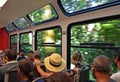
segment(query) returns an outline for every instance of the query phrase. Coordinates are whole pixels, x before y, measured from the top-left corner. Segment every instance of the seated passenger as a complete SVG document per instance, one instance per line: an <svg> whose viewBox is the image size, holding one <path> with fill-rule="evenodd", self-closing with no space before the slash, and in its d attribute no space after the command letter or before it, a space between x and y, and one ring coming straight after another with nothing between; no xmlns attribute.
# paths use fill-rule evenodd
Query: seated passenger
<svg viewBox="0 0 120 82"><path fill-rule="evenodd" d="M34 61L34 56L33 58L34 52L33 51L29 51L28 54L28 59L32 61L33 63Z"/></svg>
<svg viewBox="0 0 120 82"><path fill-rule="evenodd" d="M41 60L41 54L39 50L35 50L37 51L34 51L34 61L40 61L41 63L40 58ZM36 78L41 76L39 72L37 70L36 65L34 68L34 71L32 73L35 79ZM33 63L35 64L35 62Z"/></svg>
<svg viewBox="0 0 120 82"><path fill-rule="evenodd" d="M47 67L48 72L44 72L40 67L40 62L38 61L36 61L36 66L38 71L41 75L42 77L46 77L45 80L45 81L50 82L74 82L69 78L71 77L69 77L62 72L65 68L66 67L66 63L64 59L61 58L61 55L57 54L58 53L53 53L52 55L45 58L44 62L46 69Z"/></svg>
<svg viewBox="0 0 120 82"><path fill-rule="evenodd" d="M117 49L115 52L114 59L114 63L117 68L118 68L118 72L112 75L111 78L117 81L118 82L120 82L120 49Z"/></svg>
<svg viewBox="0 0 120 82"><path fill-rule="evenodd" d="M34 67L33 62L27 59L22 59L21 61L20 59L19 66L18 73L20 77L21 81L22 82L32 82L33 80L33 76L31 74L32 70L33 72Z"/></svg>
<svg viewBox="0 0 120 82"><path fill-rule="evenodd" d="M15 65L18 65L18 62L16 60L17 54L16 50L12 49L8 49L6 53L5 54L5 58L6 58L8 62L4 65L0 67L0 82L4 82L5 72L6 74L7 68L8 68Z"/></svg>
<svg viewBox="0 0 120 82"><path fill-rule="evenodd" d="M25 55L25 51L23 50L21 50L18 58L17 57L17 61L20 61L22 59L26 59Z"/></svg>
<svg viewBox="0 0 120 82"><path fill-rule="evenodd" d="M111 64L110 60L107 56L101 55L99 56L98 56L94 59L92 69L93 75L96 80L96 82L116 82L116 81L110 78Z"/></svg>

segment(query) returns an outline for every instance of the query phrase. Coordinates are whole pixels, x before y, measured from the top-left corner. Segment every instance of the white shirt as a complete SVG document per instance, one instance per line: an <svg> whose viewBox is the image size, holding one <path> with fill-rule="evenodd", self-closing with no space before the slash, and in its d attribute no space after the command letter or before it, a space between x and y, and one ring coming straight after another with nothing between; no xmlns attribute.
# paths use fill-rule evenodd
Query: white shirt
<svg viewBox="0 0 120 82"><path fill-rule="evenodd" d="M120 82L120 71L118 71L118 72L113 74L111 77L112 79L118 82Z"/></svg>

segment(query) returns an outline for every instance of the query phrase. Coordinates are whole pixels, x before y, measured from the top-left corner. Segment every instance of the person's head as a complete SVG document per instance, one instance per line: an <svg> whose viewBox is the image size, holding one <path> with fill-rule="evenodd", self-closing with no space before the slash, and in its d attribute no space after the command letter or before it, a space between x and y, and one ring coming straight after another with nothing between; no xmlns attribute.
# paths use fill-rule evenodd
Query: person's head
<svg viewBox="0 0 120 82"><path fill-rule="evenodd" d="M41 54L39 50L35 50L37 51L34 51L34 58L36 59L40 59L41 58Z"/></svg>
<svg viewBox="0 0 120 82"><path fill-rule="evenodd" d="M119 70L120 68L120 49L116 49L115 52L114 57L114 61L116 68L117 66Z"/></svg>
<svg viewBox="0 0 120 82"><path fill-rule="evenodd" d="M48 70L52 72L60 72L64 70L66 66L66 63L64 59L62 59L61 55L57 53L52 53L52 55L45 58L44 61L45 66L47 69Z"/></svg>
<svg viewBox="0 0 120 82"><path fill-rule="evenodd" d="M29 58L32 62L33 60L33 56L34 52L33 51L29 51L28 54L28 60Z"/></svg>
<svg viewBox="0 0 120 82"><path fill-rule="evenodd" d="M92 69L93 74L95 78L96 78L98 74L101 75L110 75L111 67L111 63L110 59L106 56L105 55L101 55L99 56L98 56L94 59Z"/></svg>
<svg viewBox="0 0 120 82"><path fill-rule="evenodd" d="M77 67L80 67L82 63L83 59L81 53L79 52L74 52L71 58L72 63Z"/></svg>
<svg viewBox="0 0 120 82"><path fill-rule="evenodd" d="M25 51L24 50L20 50L20 54L19 52L20 56L24 57L23 56L25 55Z"/></svg>
<svg viewBox="0 0 120 82"><path fill-rule="evenodd" d="M24 59L20 60L20 61L18 65L19 65L18 75L19 74L22 80L26 79L32 81L33 79L32 74L31 74L34 69L34 65L33 65L32 61L31 61L28 59Z"/></svg>
<svg viewBox="0 0 120 82"><path fill-rule="evenodd" d="M5 52L5 56L8 61L16 60L17 56L17 51L13 49L7 49Z"/></svg>

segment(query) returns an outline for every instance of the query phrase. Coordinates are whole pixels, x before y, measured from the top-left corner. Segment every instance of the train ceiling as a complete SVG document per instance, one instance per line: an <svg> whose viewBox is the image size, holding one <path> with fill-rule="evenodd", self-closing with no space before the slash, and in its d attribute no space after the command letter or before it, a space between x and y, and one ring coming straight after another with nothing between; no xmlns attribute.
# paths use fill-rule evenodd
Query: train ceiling
<svg viewBox="0 0 120 82"><path fill-rule="evenodd" d="M0 28L2 28L6 25L21 17L25 16L30 12L36 9L44 6L57 0L8 0L6 4L0 9Z"/></svg>

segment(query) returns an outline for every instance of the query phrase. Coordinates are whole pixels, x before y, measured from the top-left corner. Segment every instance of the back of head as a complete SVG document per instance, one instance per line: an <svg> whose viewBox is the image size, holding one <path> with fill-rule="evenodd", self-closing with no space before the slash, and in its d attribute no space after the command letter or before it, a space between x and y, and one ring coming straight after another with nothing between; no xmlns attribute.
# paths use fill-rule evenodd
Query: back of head
<svg viewBox="0 0 120 82"><path fill-rule="evenodd" d="M82 57L81 53L79 52L74 52L71 58L72 63L75 64L76 67L80 67L82 63L83 58Z"/></svg>
<svg viewBox="0 0 120 82"><path fill-rule="evenodd" d="M12 49L7 49L5 53L5 57L6 55L8 57L8 61L15 60L16 60L17 56L17 54L16 50Z"/></svg>
<svg viewBox="0 0 120 82"><path fill-rule="evenodd" d="M32 81L33 79L33 78L31 74L32 70L33 72L34 67L33 63L31 63L33 62L28 59L22 59L19 63L19 70L20 68L22 75L23 73L23 78L24 76L28 77L28 79Z"/></svg>
<svg viewBox="0 0 120 82"><path fill-rule="evenodd" d="M97 71L103 73L110 73L111 69L111 61L110 60L107 56L103 55L99 55L101 56L97 56L94 60L93 64Z"/></svg>
<svg viewBox="0 0 120 82"><path fill-rule="evenodd" d="M25 55L25 51L24 50L20 50L20 56L24 56Z"/></svg>
<svg viewBox="0 0 120 82"><path fill-rule="evenodd" d="M35 50L37 51L34 51L34 58L39 59L41 58L41 54L39 50Z"/></svg>

